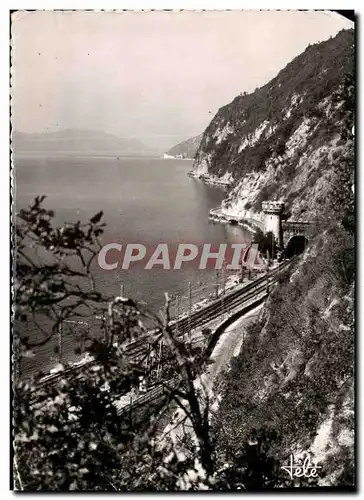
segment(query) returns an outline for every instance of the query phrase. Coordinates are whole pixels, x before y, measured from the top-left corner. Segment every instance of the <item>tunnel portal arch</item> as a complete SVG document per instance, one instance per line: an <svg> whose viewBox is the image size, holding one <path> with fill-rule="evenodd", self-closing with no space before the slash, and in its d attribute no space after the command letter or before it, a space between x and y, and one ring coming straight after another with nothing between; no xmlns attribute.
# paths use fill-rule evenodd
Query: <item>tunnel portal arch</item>
<svg viewBox="0 0 364 500"><path fill-rule="evenodd" d="M304 251L308 244L308 240L306 236L304 235L296 235L298 234L291 236L287 243L285 247L284 254L286 258L290 258L303 252L305 252Z"/></svg>

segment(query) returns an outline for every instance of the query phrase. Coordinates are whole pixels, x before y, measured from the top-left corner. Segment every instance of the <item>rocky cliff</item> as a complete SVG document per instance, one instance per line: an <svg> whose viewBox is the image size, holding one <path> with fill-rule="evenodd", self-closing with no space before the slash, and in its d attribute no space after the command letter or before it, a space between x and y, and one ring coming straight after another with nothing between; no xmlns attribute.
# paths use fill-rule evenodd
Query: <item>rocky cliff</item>
<svg viewBox="0 0 364 500"><path fill-rule="evenodd" d="M256 454L258 441L265 455L265 464L272 475L274 487L311 486L333 486L348 487L355 482L354 437L354 352L355 346L354 323L354 264L348 257L354 252L354 234L335 224L317 236L302 260L295 265L293 274L283 277L269 299L257 323L248 328L244 341L244 346L217 388L220 404L215 424L219 453L222 463L227 463L238 478L246 466L241 458L243 448L247 456ZM296 460L307 457L319 466L316 478L298 478L292 481L280 467L288 463L292 453Z"/></svg>
<svg viewBox="0 0 364 500"><path fill-rule="evenodd" d="M233 185L223 204L223 211L249 218L261 218L261 201L284 199L292 218L315 220L311 226L309 244L301 258L291 263L291 269L282 275L272 291L258 320L246 330L242 349L214 390L219 396L219 408L213 425L225 486L251 488L334 486L348 488L355 484L354 427L355 303L355 212L353 187L354 177L354 149L352 128L354 121L354 31L342 31L334 38L308 48L265 86L250 95L240 96L219 111L205 132L194 165L194 173L214 179L231 177ZM297 460L308 459L318 465L317 478L297 477L292 480L283 469L292 456Z"/></svg>
<svg viewBox="0 0 364 500"><path fill-rule="evenodd" d="M250 94L241 95L219 110L205 131L194 163L193 172L195 176L213 180L222 179L232 182L232 188L222 204L223 212L248 218L261 219L261 202L268 199L285 201L287 209L295 219L310 219L320 212L327 193L328 186L338 164L352 154L353 138L349 110L353 96L354 48L354 30L343 30L335 37L324 42L308 46L306 50L289 63L273 80Z"/></svg>

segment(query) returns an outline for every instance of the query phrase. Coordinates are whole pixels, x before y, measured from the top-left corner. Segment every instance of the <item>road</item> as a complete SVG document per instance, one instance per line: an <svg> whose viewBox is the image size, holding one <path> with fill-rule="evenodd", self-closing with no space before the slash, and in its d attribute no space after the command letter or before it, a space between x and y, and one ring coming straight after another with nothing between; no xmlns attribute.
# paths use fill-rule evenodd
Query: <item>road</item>
<svg viewBox="0 0 364 500"><path fill-rule="evenodd" d="M247 326L258 318L264 304L263 302L235 321L224 329L210 357L211 362L204 373L194 381L195 389L200 392L202 405L208 397L211 411L216 411L219 402L218 395L214 394L213 390L215 382L224 369L228 368L229 363L233 357L238 355L243 344L246 333ZM191 434L192 428L183 410L179 408L176 411L162 433L161 440L168 435L176 444L180 442L183 437L186 433Z"/></svg>
<svg viewBox="0 0 364 500"><path fill-rule="evenodd" d="M208 367L205 374L202 375L202 382L204 386L211 390L218 375L225 369L232 358L238 355L243 344L246 330L246 327L257 319L264 304L260 304L242 317L238 319L227 327L222 334L212 353L210 359L212 363Z"/></svg>

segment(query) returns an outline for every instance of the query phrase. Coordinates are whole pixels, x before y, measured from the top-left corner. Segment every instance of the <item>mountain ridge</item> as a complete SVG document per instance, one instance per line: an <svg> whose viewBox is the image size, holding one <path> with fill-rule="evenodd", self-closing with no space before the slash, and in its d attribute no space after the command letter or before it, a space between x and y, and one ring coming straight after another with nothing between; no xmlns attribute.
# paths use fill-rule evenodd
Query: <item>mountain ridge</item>
<svg viewBox="0 0 364 500"><path fill-rule="evenodd" d="M109 152L123 154L149 154L157 155L158 151L146 145L140 140L133 138L128 139L115 136L115 135L94 130L67 129L57 131L43 132L30 134L16 131L12 131L12 146L15 152L31 152L40 151L49 152L62 151L67 152L92 151Z"/></svg>
<svg viewBox="0 0 364 500"><path fill-rule="evenodd" d="M180 157L188 159L194 159L198 148L200 144L203 134L201 134L190 138L183 141L174 146L165 153L169 156Z"/></svg>

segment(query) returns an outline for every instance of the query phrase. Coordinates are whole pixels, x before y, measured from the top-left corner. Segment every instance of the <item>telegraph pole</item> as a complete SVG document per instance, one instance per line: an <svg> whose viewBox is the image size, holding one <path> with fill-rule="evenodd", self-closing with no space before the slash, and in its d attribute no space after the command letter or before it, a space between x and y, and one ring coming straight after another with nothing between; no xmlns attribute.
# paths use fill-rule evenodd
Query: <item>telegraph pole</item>
<svg viewBox="0 0 364 500"><path fill-rule="evenodd" d="M89 323L87 323L87 339L90 339L90 330L91 328ZM85 340L84 337L82 341L81 354L85 353L84 352L85 348Z"/></svg>
<svg viewBox="0 0 364 500"><path fill-rule="evenodd" d="M180 306L180 298L178 294L176 297L176 336L178 336L179 332L179 324Z"/></svg>
<svg viewBox="0 0 364 500"><path fill-rule="evenodd" d="M59 359L59 363L62 364L63 352L63 338L62 340L63 334L63 326L62 322L61 322L58 327L58 345Z"/></svg>
<svg viewBox="0 0 364 500"><path fill-rule="evenodd" d="M148 378L147 383L147 385L149 385L150 375L149 369L150 361L151 350L151 346L148 342L148 353L146 359L146 374ZM140 384L139 382L139 386L140 388Z"/></svg>
<svg viewBox="0 0 364 500"><path fill-rule="evenodd" d="M221 318L223 321L224 317L224 307L225 289L225 262L223 263L222 272L222 284L221 303Z"/></svg>
<svg viewBox="0 0 364 500"><path fill-rule="evenodd" d="M129 420L129 425L131 429L132 427L132 407L133 401L132 392L130 392L130 403Z"/></svg>
<svg viewBox="0 0 364 500"><path fill-rule="evenodd" d="M124 295L124 284L121 284L120 287L120 295L123 299Z"/></svg>
<svg viewBox="0 0 364 500"><path fill-rule="evenodd" d="M241 276L240 280L242 284L244 280L244 272L245 270L242 262L241 267Z"/></svg>
<svg viewBox="0 0 364 500"><path fill-rule="evenodd" d="M244 345L245 333L246 331L244 327L243 329L243 333L242 348L243 366L244 364L245 357L244 354Z"/></svg>
<svg viewBox="0 0 364 500"><path fill-rule="evenodd" d="M189 338L190 343L191 341L191 322L192 304L192 295L191 282L189 282L188 285L188 291L189 303L188 318L188 322Z"/></svg>
<svg viewBox="0 0 364 500"><path fill-rule="evenodd" d="M102 320L102 324L104 329L104 336L106 345L110 344L109 343L108 333L107 322L106 314L107 313L103 312L101 320Z"/></svg>
<svg viewBox="0 0 364 500"><path fill-rule="evenodd" d="M216 269L216 283L215 287L216 285L215 294L215 299L219 298L218 297L219 285L219 271L220 270Z"/></svg>
<svg viewBox="0 0 364 500"><path fill-rule="evenodd" d="M162 353L162 340L160 340L159 343L158 361L157 362L157 381L159 380L160 372L161 363Z"/></svg>

